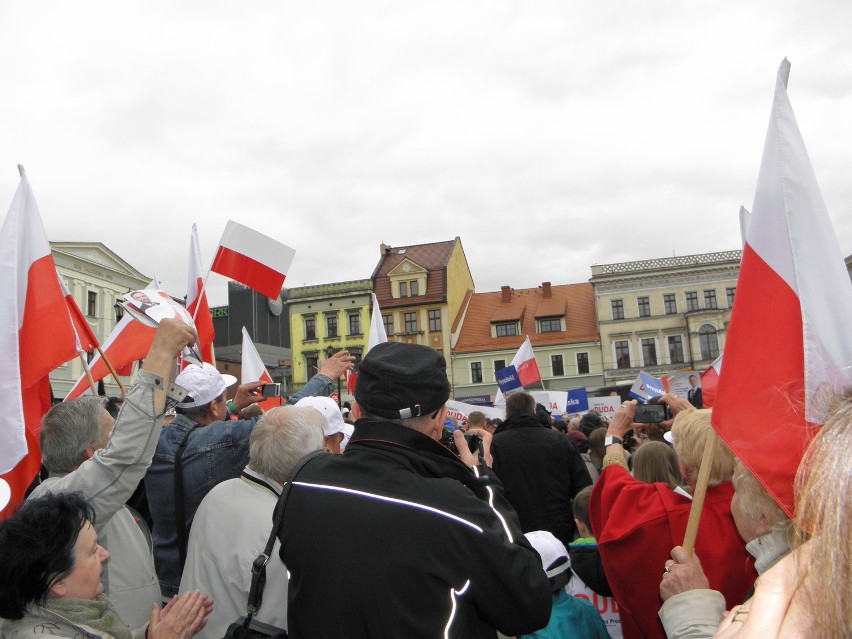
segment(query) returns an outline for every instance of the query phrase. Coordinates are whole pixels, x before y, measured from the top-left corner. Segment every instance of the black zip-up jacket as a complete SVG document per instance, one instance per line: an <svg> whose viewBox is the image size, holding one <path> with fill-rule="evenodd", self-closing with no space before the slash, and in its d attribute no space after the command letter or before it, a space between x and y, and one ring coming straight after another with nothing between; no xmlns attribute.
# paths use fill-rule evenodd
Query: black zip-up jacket
<svg viewBox="0 0 852 639"><path fill-rule="evenodd" d="M508 635L526 634L547 626L551 605L550 585L537 555L519 529L517 519L492 475L478 476L484 467L472 470L440 443L398 424L360 420L342 456L321 456L307 463L293 482L280 533L281 557L290 572L288 626L291 639L346 638L495 638L495 628Z"/></svg>
<svg viewBox="0 0 852 639"><path fill-rule="evenodd" d="M504 421L495 432L492 443L493 469L503 485L507 499L517 512L523 532L547 529L567 547L573 540L575 531L571 501L580 490L593 483L583 460L570 438L545 426L535 415L513 417Z"/></svg>

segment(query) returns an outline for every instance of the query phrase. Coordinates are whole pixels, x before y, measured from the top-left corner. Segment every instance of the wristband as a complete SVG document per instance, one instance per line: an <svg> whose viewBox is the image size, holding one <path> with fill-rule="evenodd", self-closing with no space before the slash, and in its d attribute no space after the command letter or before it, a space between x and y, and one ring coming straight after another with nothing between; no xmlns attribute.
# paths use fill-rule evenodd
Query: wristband
<svg viewBox="0 0 852 639"><path fill-rule="evenodd" d="M239 411L236 406L233 400L228 400L226 404L228 412L231 415L238 415Z"/></svg>

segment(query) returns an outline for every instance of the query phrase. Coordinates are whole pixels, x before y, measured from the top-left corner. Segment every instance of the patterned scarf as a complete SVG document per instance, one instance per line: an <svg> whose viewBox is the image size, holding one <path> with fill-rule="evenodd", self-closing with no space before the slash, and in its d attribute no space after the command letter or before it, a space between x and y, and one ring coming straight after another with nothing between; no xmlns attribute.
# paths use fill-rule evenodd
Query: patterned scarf
<svg viewBox="0 0 852 639"><path fill-rule="evenodd" d="M61 616L75 624L80 624L110 635L118 639L132 639L132 631L123 621L110 601L105 595L101 594L95 600L86 600L70 598L49 596L44 604L44 608Z"/></svg>

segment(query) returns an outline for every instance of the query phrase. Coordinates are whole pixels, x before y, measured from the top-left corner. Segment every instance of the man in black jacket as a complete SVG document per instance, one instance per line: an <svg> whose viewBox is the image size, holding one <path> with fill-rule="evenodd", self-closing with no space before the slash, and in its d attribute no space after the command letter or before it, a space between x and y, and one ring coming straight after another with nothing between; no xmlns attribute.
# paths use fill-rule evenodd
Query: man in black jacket
<svg viewBox="0 0 852 639"><path fill-rule="evenodd" d="M475 453L471 453L461 431L454 434L460 457L440 443L449 390L444 357L430 347L387 342L373 347L360 365L352 413L358 421L343 456L320 456L308 462L294 479L280 532L281 557L290 572L288 624L290 638L343 637L419 637L495 638L495 628L508 635L529 633L547 625L550 612L549 582L537 556L520 531L516 515L502 497L500 486ZM483 441L483 457L489 462L490 434L478 429Z"/></svg>
<svg viewBox="0 0 852 639"><path fill-rule="evenodd" d="M528 393L518 392L506 397L506 419L494 433L492 449L494 471L504 486L506 498L517 511L523 531L548 530L567 547L573 541L575 530L571 501L580 490L593 483L583 460L576 448L568 437L549 428L536 413L535 399Z"/></svg>

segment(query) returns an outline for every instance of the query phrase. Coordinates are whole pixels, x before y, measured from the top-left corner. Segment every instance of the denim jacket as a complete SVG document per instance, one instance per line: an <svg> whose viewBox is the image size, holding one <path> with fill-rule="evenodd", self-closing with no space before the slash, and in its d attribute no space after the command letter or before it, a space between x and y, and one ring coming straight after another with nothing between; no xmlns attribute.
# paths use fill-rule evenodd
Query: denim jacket
<svg viewBox="0 0 852 639"><path fill-rule="evenodd" d="M184 508L187 536L196 511L201 501L214 486L223 481L238 477L249 460L249 436L258 418L244 420L214 422L198 428L192 432L182 458ZM169 598L178 592L182 569L180 565L174 501L174 461L179 445L195 423L183 415L178 415L168 426L162 429L152 463L145 477L146 492L153 521L152 533L154 558L163 598ZM300 391L289 398L288 403L293 404L303 397L330 394L333 386L332 379L318 373Z"/></svg>

